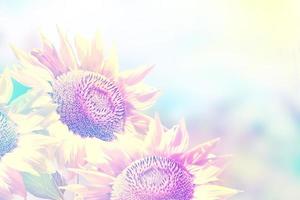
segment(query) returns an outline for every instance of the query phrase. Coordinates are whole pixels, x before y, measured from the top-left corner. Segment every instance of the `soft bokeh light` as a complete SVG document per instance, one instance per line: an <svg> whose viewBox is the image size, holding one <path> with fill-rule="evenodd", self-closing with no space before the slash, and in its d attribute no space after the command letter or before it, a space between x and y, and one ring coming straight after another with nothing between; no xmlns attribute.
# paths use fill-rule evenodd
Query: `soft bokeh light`
<svg viewBox="0 0 300 200"><path fill-rule="evenodd" d="M20 1L14 0L8 1L0 0L0 65L8 67L17 62L9 48L13 44L27 50L39 46L38 35L39 30L45 33L53 40L57 40L56 25L64 28L72 37L77 31L90 36L96 29L101 31L107 47L117 45L121 65L123 69L145 64L155 64L156 68L147 79L148 82L162 89L163 95L151 113L158 111L167 125L175 124L181 118L185 116L194 144L215 137L222 137L222 142L219 151L234 154L233 159L224 175L226 184L244 191L232 199L237 200L265 200L300 199L300 150L299 146L300 136L300 67L299 59L300 47L300 3L296 0L213 0L209 1L199 0L158 0L146 1L96 0L76 1L66 0L40 1L34 0Z"/></svg>

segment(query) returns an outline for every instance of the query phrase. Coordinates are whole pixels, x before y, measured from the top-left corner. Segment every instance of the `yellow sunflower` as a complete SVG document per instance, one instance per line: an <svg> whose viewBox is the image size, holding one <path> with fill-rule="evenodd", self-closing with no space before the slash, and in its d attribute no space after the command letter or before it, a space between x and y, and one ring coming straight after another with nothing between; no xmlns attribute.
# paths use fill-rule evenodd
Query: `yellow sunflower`
<svg viewBox="0 0 300 200"><path fill-rule="evenodd" d="M40 97L32 106L32 109L41 109L48 108L40 115L51 121L52 125L48 128L49 134L60 139L61 142L56 155L60 163L64 166L77 166L85 163L86 147L95 140L108 142L114 140L116 137L115 133L119 133L125 130L140 130L140 132L145 132L149 118L139 111L149 108L156 100L159 95L159 91L141 82L152 68L151 66L138 68L139 69L119 72L117 58L114 50L105 60L103 52L103 48L99 33L96 33L93 39L88 40L80 36L76 36L74 43L69 42L65 32L59 29L60 46L58 51L42 34L42 40L43 48L33 50L30 55L16 48L13 48L16 55L20 62L20 65L16 66L13 71L14 78L25 85L30 87L43 89L44 93Z"/></svg>
<svg viewBox="0 0 300 200"><path fill-rule="evenodd" d="M144 140L130 135L120 135L118 139L109 146L93 146L94 150L103 152L103 155L95 155L89 158L90 165L82 168L74 168L69 170L76 173L80 176L80 184L70 184L63 188L75 193L78 199L91 200L222 200L237 193L236 190L228 188L218 185L218 176L221 172L226 156L215 156L210 152L219 139L200 144L188 151L188 146L189 140L187 131L183 122L171 129L164 128L157 116L156 119L151 122L149 131Z"/></svg>
<svg viewBox="0 0 300 200"><path fill-rule="evenodd" d="M13 86L12 81L9 75L9 71L5 70L3 74L0 74L0 199L7 200L13 199L15 195L26 197L26 192L21 174L23 172L29 173L33 175L38 175L41 173L52 172L52 166L50 161L45 156L46 149L51 147L56 144L50 137L35 133L41 129L42 129L43 119L32 113L18 106L20 104L10 100L13 92ZM32 95L25 96L23 98L25 104L29 104L34 100Z"/></svg>

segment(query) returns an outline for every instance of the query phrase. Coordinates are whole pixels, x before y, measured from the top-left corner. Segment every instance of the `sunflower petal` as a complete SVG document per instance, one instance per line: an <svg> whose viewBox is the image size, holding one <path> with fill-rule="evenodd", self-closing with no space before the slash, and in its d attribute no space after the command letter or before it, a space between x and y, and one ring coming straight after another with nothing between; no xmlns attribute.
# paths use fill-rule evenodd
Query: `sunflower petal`
<svg viewBox="0 0 300 200"><path fill-rule="evenodd" d="M159 146L160 146L162 136L164 133L164 129L162 125L159 117L157 113L155 116L155 119L151 122L149 127L149 131L145 139L146 146L150 148L154 149Z"/></svg>
<svg viewBox="0 0 300 200"><path fill-rule="evenodd" d="M194 199L196 200L200 199L211 200L217 200L227 198L234 195L238 193L239 191L225 187L216 185L199 185L201 186L197 186L194 193Z"/></svg>
<svg viewBox="0 0 300 200"><path fill-rule="evenodd" d="M128 85L132 85L137 84L145 78L148 73L150 73L154 67L153 65L151 66L143 66L133 70L128 70L120 74L122 80Z"/></svg>
<svg viewBox="0 0 300 200"><path fill-rule="evenodd" d="M77 52L77 56L80 63L80 67L81 69L85 69L89 65L88 61L88 57L90 53L90 48L89 50L90 45L89 41L81 35L79 34L78 33L75 37L75 47Z"/></svg>
<svg viewBox="0 0 300 200"><path fill-rule="evenodd" d="M68 69L63 63L59 57L57 52L55 48L41 32L41 38L43 45L43 50L39 50L37 49L32 51L31 54L39 60L39 62L45 66L50 70L51 70L54 75L57 76L68 71Z"/></svg>
<svg viewBox="0 0 300 200"><path fill-rule="evenodd" d="M8 76L8 72L6 70L4 73L0 75L0 92L1 90L0 97L0 104L4 104L8 103L12 95L13 91L13 86L11 78Z"/></svg>
<svg viewBox="0 0 300 200"><path fill-rule="evenodd" d="M67 38L66 34L61 28L57 27L57 30L59 34L60 38L60 55L61 59L64 64L64 66L70 69L77 69L77 63L75 55L71 46Z"/></svg>
<svg viewBox="0 0 300 200"><path fill-rule="evenodd" d="M101 72L103 68L103 61L104 57L103 52L103 46L100 32L96 32L96 33L92 41L91 42L89 61L89 66L86 66L88 70L97 72Z"/></svg>
<svg viewBox="0 0 300 200"><path fill-rule="evenodd" d="M207 158L206 157L215 146L220 140L219 138L212 140L206 143L198 145L190 150L184 153L181 157L182 160L187 163L192 164L199 162L199 160L203 159Z"/></svg>
<svg viewBox="0 0 300 200"><path fill-rule="evenodd" d="M113 46L110 51L109 57L108 58L104 63L104 65L101 71L99 72L109 78L116 78L116 77L118 73L119 67L119 63L116 48L117 47Z"/></svg>
<svg viewBox="0 0 300 200"><path fill-rule="evenodd" d="M107 175L107 174L95 171L80 169L69 168L68 170L77 174L81 176L93 184L98 185L109 185L114 182L114 177Z"/></svg>

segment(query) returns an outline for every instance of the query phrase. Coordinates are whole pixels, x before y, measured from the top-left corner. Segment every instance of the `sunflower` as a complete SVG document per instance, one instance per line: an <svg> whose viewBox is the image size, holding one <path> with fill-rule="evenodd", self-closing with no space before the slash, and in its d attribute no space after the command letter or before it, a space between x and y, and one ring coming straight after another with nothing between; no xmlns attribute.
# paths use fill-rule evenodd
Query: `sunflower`
<svg viewBox="0 0 300 200"><path fill-rule="evenodd" d="M84 167L68 169L80 176L80 184L70 184L63 188L75 193L79 199L90 200L215 200L224 199L236 193L238 191L218 185L218 176L222 170L226 156L216 156L210 153L219 139L213 140L203 144L200 144L187 151L189 141L188 134L183 121L178 125L170 129L164 128L157 116L150 124L149 132L144 139L137 138L131 135L118 135L119 138L109 146L98 146L99 151L103 152L104 156L95 155L88 160L90 164Z"/></svg>
<svg viewBox="0 0 300 200"><path fill-rule="evenodd" d="M35 133L42 127L43 119L32 113L23 114L29 112L19 107L17 102L11 101L13 90L13 85L8 71L7 70L2 74L0 74L0 199L7 200L11 199L16 195L26 197L26 192L21 174L24 172L34 175L39 175L39 173L49 173L53 171L53 168L49 160L45 159L45 152L46 148L51 148L55 143L52 139L47 136ZM26 105L31 103L31 95L25 95L26 96L21 97Z"/></svg>
<svg viewBox="0 0 300 200"><path fill-rule="evenodd" d="M140 111L151 106L156 100L159 95L159 91L141 82L147 74L151 71L152 66L146 66L131 70L119 72L117 58L114 50L104 59L103 48L99 33L96 33L93 39L89 40L79 35L75 37L74 43L70 43L64 31L58 29L60 41L60 47L58 51L43 34L41 36L43 48L34 50L28 54L14 47L13 49L21 65L15 67L13 71L14 78L25 85L34 88L41 88L44 92L37 101L33 109L43 109L47 106L47 112L42 112L44 117L52 120L52 125L48 128L49 134L60 139L61 143L57 155L59 162L63 165L71 166L80 165L85 162L83 158L87 154L86 147L95 140L108 142L113 141L116 137L115 133L120 133L126 130L139 130L143 133L147 126L149 118Z"/></svg>

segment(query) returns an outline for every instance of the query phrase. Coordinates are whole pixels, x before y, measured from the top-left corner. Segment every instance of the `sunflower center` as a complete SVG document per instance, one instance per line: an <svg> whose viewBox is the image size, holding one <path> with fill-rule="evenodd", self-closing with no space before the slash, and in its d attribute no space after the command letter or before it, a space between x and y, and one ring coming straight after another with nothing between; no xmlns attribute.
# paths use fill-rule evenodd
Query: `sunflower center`
<svg viewBox="0 0 300 200"><path fill-rule="evenodd" d="M57 78L53 85L53 91L52 96L53 100L58 106L57 111L60 116L61 121L68 126L71 131L83 137L95 137L105 141L110 141L114 139L114 132L122 131L124 123L125 114L125 110L123 98L117 86L111 81L98 73L82 71L73 71L62 75Z"/></svg>
<svg viewBox="0 0 300 200"><path fill-rule="evenodd" d="M116 179L113 185L111 200L191 200L193 196L194 187L192 179L192 176L184 167L170 159L163 157L155 156L151 156L136 161L126 168L122 172Z"/></svg>
<svg viewBox="0 0 300 200"><path fill-rule="evenodd" d="M15 125L8 117L6 113L0 110L0 159L7 153L11 152L15 147L16 149L17 143L18 135L15 130L16 130L16 126Z"/></svg>

